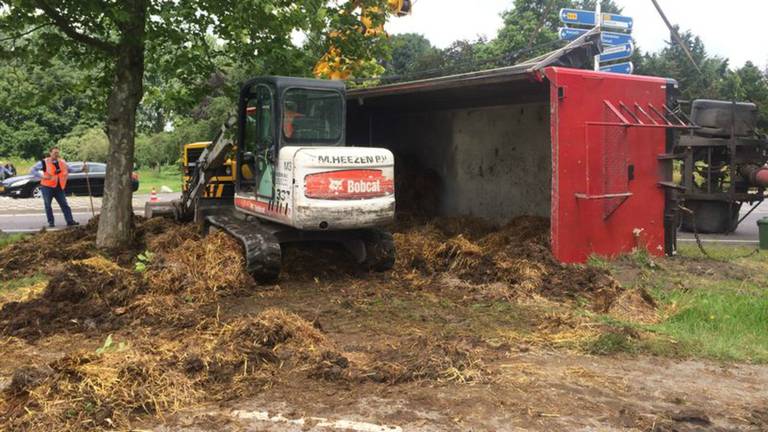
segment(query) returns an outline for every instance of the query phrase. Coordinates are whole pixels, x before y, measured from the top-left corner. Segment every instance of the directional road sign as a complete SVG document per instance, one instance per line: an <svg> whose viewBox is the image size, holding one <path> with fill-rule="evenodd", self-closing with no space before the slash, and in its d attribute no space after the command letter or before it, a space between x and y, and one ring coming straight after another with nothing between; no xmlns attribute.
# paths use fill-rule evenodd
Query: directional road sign
<svg viewBox="0 0 768 432"><path fill-rule="evenodd" d="M599 69L603 72L607 72L626 74L632 74L634 69L633 62L625 62L609 65L603 66Z"/></svg>
<svg viewBox="0 0 768 432"><path fill-rule="evenodd" d="M632 42L632 38L631 34L610 32L601 32L601 38L603 45L607 46L624 44ZM572 41L576 39L587 32L589 30L584 29L561 27L559 30L559 37L561 40Z"/></svg>
<svg viewBox="0 0 768 432"><path fill-rule="evenodd" d="M563 23L588 26L596 26L596 12L592 11L565 8L560 10L560 19ZM616 14L604 13L602 16L602 27L619 29L631 31L633 27L633 18Z"/></svg>
<svg viewBox="0 0 768 432"><path fill-rule="evenodd" d="M634 47L632 43L606 47L605 47L600 55L600 63L607 62L629 58L633 55L634 51Z"/></svg>

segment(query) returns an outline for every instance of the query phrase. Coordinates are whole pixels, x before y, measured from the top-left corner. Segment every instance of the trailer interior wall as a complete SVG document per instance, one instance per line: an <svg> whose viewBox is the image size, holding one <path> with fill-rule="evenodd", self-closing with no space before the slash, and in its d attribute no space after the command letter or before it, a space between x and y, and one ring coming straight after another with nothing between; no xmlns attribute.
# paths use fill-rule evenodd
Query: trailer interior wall
<svg viewBox="0 0 768 432"><path fill-rule="evenodd" d="M369 145L389 148L396 156L399 175L408 177L397 182L400 189L428 187L440 189L413 194L401 190L403 197L428 197L436 194L435 213L446 216L475 216L499 222L505 222L518 215L550 217L552 165L548 90L541 82L518 81L423 92L392 96L349 100L350 117L348 139L351 145ZM438 185L418 179L431 172L439 177ZM403 203L399 196L399 205L407 206L412 203Z"/></svg>

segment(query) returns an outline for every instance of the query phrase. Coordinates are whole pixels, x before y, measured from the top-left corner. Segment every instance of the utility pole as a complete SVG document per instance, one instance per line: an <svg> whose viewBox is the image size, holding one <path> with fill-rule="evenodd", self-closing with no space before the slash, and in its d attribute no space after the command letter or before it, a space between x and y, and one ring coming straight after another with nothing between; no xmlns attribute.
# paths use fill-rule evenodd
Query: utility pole
<svg viewBox="0 0 768 432"><path fill-rule="evenodd" d="M678 45L684 52L697 71L701 74L701 70L700 68L694 59L693 56L685 42L684 42L670 22L657 1L658 0L651 0L656 9L667 27L668 27L672 41L677 43Z"/></svg>

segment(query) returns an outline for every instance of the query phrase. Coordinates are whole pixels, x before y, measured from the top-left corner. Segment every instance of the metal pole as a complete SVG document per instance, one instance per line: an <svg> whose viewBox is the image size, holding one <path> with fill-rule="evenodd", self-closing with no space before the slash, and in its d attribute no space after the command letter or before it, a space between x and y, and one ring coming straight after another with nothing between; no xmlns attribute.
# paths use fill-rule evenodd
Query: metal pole
<svg viewBox="0 0 768 432"><path fill-rule="evenodd" d="M601 0L596 0L596 4L595 23L599 31L601 31L602 21L601 4ZM594 71L600 71L600 54L594 56Z"/></svg>
<svg viewBox="0 0 768 432"><path fill-rule="evenodd" d="M688 47L679 35L668 19L657 1L658 0L651 0L654 6L660 15L666 26L668 27L672 41L676 42L684 52L699 74L701 70L700 68L694 59L693 56Z"/></svg>

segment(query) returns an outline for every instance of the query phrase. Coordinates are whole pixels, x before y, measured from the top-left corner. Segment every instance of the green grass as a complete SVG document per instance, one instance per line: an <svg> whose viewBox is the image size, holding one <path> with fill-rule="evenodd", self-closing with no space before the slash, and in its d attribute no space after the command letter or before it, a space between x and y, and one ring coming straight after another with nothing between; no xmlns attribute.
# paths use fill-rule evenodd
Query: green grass
<svg viewBox="0 0 768 432"><path fill-rule="evenodd" d="M175 192L181 191L181 182L182 180L180 168L174 164L169 166L163 166L158 169L146 168L138 170L139 180L139 188L137 193L149 193L153 187L159 192L162 185L169 187Z"/></svg>
<svg viewBox="0 0 768 432"><path fill-rule="evenodd" d="M8 281L0 281L0 295L9 293L18 289L28 287L36 284L45 280L46 279L44 275L35 275L30 277L25 277L7 280Z"/></svg>
<svg viewBox="0 0 768 432"><path fill-rule="evenodd" d="M686 351L693 355L726 360L737 360L764 363L768 362L768 292L754 283L734 281L722 281L716 284L704 285L701 290L683 291L677 290L656 292L656 296L664 305L677 307L678 311L662 323L649 327L650 330L666 335L681 343Z"/></svg>
<svg viewBox="0 0 768 432"><path fill-rule="evenodd" d="M587 351L597 354L643 351L673 357L681 356L761 363L768 363L768 254L760 253L750 255L752 248L724 246L707 246L707 251L715 260L705 257L694 244L680 247L678 257L655 261L659 265L650 267L643 256L634 256L621 262L597 262L610 268L615 272L621 272L628 265L641 271L631 285L648 290L658 303L664 320L658 324L644 325L616 322L606 317L598 317L603 323L618 330L628 326L643 333L643 338L628 337L626 332L619 331L605 334L588 344Z"/></svg>
<svg viewBox="0 0 768 432"><path fill-rule="evenodd" d="M9 163L13 164L17 170L17 175L22 175L27 174L32 166L39 160L29 159L24 159L16 157L11 157L9 158L0 158L0 162L4 164Z"/></svg>
<svg viewBox="0 0 768 432"><path fill-rule="evenodd" d="M0 248L10 245L21 240L27 236L27 234L21 233L15 233L13 234L6 234L0 235Z"/></svg>

